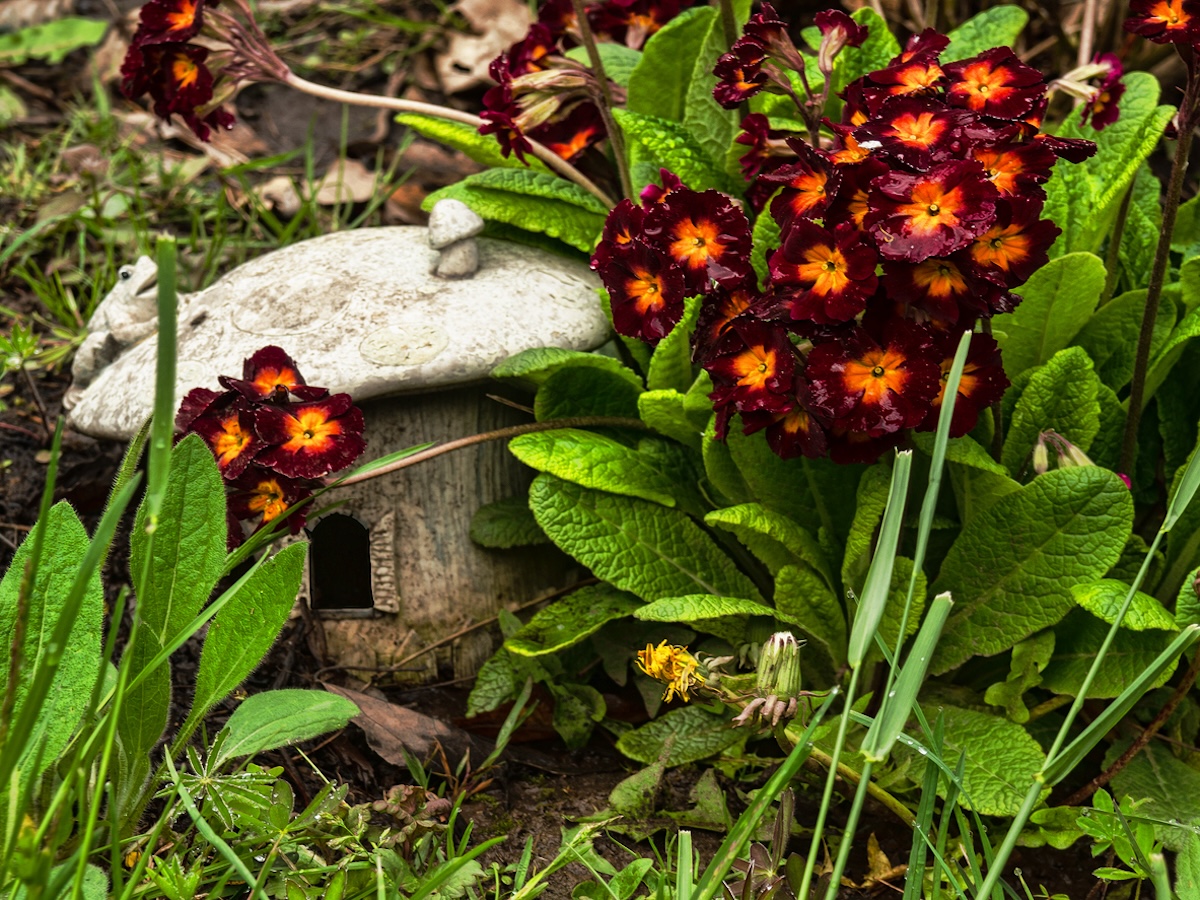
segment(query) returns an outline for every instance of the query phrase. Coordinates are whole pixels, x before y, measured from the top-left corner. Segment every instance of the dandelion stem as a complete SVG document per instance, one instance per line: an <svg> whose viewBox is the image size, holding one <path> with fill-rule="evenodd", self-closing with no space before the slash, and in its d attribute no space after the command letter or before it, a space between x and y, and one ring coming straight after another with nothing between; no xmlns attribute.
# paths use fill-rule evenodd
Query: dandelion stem
<svg viewBox="0 0 1200 900"><path fill-rule="evenodd" d="M1178 128L1178 138L1166 195L1163 206L1163 219L1149 282L1137 348L1128 402L1128 409L1118 470L1131 476L1136 456L1138 427L1141 419L1146 378L1153 332L1168 266L1171 238L1182 192L1193 135L1197 122L1199 79L1190 73L1180 109Z"/></svg>
<svg viewBox="0 0 1200 900"><path fill-rule="evenodd" d="M422 114L462 123L477 128L484 124L483 120L475 115L435 104L347 91L311 82L289 71L286 84L309 95L342 103ZM579 170L544 145L529 139L533 155L556 173L582 187L608 207L615 206L616 201Z"/></svg>

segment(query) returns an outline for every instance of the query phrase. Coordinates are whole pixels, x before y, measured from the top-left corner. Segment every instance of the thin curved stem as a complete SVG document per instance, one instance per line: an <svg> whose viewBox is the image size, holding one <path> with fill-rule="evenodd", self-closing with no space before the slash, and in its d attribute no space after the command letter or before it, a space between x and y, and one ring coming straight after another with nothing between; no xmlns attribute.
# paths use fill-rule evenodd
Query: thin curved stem
<svg viewBox="0 0 1200 900"><path fill-rule="evenodd" d="M507 427L454 440L433 447L385 466L330 484L330 489L344 487L394 472L456 450L482 443L510 438L530 433L567 428L598 427L623 427L649 430L641 420L627 417L596 416L563 418Z"/></svg>
<svg viewBox="0 0 1200 900"><path fill-rule="evenodd" d="M309 95L346 104L422 114L462 123L477 128L484 124L484 120L475 115L435 104L347 91L311 82L289 71L286 84ZM533 155L556 173L580 186L610 208L616 205L616 201L585 175L547 147L527 137L531 145Z"/></svg>
<svg viewBox="0 0 1200 900"><path fill-rule="evenodd" d="M612 111L614 107L612 91L602 58L599 52L584 5L584 0L572 0L577 22L584 45L587 50L593 72L599 84L601 99L598 108L609 138L620 180L622 192L626 198L635 199L633 192L623 133L613 118Z"/></svg>

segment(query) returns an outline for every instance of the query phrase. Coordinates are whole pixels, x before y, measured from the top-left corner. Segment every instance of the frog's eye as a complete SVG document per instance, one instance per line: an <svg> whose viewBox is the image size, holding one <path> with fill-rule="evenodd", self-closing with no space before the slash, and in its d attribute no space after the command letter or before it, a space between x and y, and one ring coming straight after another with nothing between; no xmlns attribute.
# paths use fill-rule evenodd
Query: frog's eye
<svg viewBox="0 0 1200 900"><path fill-rule="evenodd" d="M127 281L134 276L134 267L127 265L121 267L118 271L118 276L121 281Z"/></svg>

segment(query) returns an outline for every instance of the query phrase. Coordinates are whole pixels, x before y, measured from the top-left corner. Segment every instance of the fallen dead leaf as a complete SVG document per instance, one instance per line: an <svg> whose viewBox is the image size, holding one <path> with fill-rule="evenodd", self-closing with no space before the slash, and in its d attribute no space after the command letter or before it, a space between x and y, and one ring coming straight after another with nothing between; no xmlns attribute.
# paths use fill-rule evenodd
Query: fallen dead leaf
<svg viewBox="0 0 1200 900"><path fill-rule="evenodd" d="M422 225L426 223L428 216L419 208L427 193L422 186L412 181L401 184L390 196L385 203L384 212L385 220L393 224Z"/></svg>
<svg viewBox="0 0 1200 900"><path fill-rule="evenodd" d="M450 38L447 50L437 59L436 68L446 93L455 93L490 81L487 72L490 61L515 42L523 38L534 19L527 5L520 0L462 0L454 6L478 35L453 34Z"/></svg>
<svg viewBox="0 0 1200 900"><path fill-rule="evenodd" d="M377 187L377 176L357 160L343 159L334 162L321 180L316 184L315 199L321 205L329 206L349 202L362 203L368 201L375 194Z"/></svg>
<svg viewBox="0 0 1200 900"><path fill-rule="evenodd" d="M256 188L256 192L264 206L286 217L294 216L300 209L302 205L302 200L292 179L287 176L280 175L270 179Z"/></svg>
<svg viewBox="0 0 1200 900"><path fill-rule="evenodd" d="M76 6L75 0L0 0L0 32L13 31L50 22L56 19L74 14Z"/></svg>

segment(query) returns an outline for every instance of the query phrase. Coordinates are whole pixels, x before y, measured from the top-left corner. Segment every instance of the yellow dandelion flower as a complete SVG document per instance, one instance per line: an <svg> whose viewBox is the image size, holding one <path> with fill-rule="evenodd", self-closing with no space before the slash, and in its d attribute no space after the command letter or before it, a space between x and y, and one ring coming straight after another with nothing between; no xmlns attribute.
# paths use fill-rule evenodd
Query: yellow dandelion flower
<svg viewBox="0 0 1200 900"><path fill-rule="evenodd" d="M639 652L637 658L638 667L648 676L667 684L664 701L669 702L676 693L686 702L690 699L689 692L697 680L696 673L698 666L696 659L682 646L669 644L665 639L657 647L647 643L645 650Z"/></svg>

